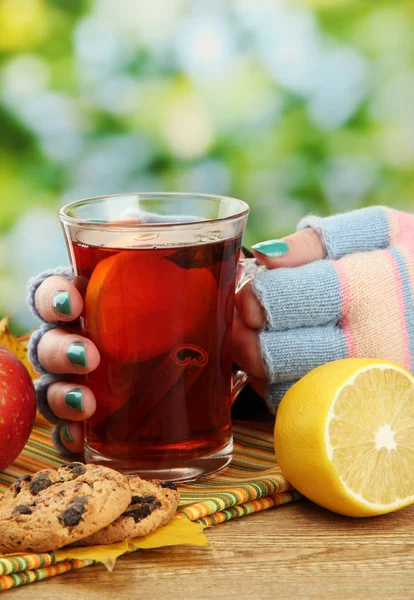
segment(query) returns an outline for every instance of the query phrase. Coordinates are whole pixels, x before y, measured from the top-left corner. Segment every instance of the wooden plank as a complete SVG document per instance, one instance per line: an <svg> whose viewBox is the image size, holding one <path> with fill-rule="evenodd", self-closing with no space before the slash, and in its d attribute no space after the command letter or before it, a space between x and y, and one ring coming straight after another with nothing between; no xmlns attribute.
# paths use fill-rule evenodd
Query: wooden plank
<svg viewBox="0 0 414 600"><path fill-rule="evenodd" d="M366 600L382 598L389 600L412 600L414 593L414 506L394 514L368 519L352 519L335 515L306 501L300 501L222 524L206 531L213 547L206 549L179 547L145 551L119 559L112 575L101 566L88 568L11 591L12 600L35 598L44 600L103 599L130 600L137 598L176 600L218 599L239 600L254 598L261 600L289 597L295 600Z"/></svg>

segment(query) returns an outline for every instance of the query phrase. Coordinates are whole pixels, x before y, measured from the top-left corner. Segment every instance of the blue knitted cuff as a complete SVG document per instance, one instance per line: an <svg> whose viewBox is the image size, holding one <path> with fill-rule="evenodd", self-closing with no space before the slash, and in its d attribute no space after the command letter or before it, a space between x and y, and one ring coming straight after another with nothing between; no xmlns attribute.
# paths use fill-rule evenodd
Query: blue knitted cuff
<svg viewBox="0 0 414 600"><path fill-rule="evenodd" d="M72 458L79 455L79 454L72 452L65 447L61 439L60 431L61 429L61 425L56 425L52 430L51 434L51 438L54 445L57 450L63 455L69 458Z"/></svg>
<svg viewBox="0 0 414 600"><path fill-rule="evenodd" d="M388 246L390 233L388 218L384 208L378 206L356 210L348 213L322 218L311 216L306 217L298 224L298 231L312 226L319 234L325 245L328 257L335 260L339 259L348 254L353 253L384 249Z"/></svg>
<svg viewBox="0 0 414 600"><path fill-rule="evenodd" d="M285 394L296 381L290 381L286 382L270 385L268 392L265 398L265 402L268 409L271 414L275 415L282 399Z"/></svg>
<svg viewBox="0 0 414 600"><path fill-rule="evenodd" d="M40 363L38 356L38 346L40 341L44 334L53 329L62 325L59 323L54 323L52 324L44 324L38 329L33 332L28 343L28 357L33 366L38 373L47 375L48 371L45 370Z"/></svg>
<svg viewBox="0 0 414 600"><path fill-rule="evenodd" d="M267 319L268 329L277 331L336 323L341 317L341 300L339 279L333 261L322 260L295 268L283 268L263 271L259 271L253 282L256 294L264 309Z"/></svg>
<svg viewBox="0 0 414 600"><path fill-rule="evenodd" d="M49 422L52 424L62 424L63 420L59 418L54 414L49 405L47 399L47 394L49 386L54 383L58 381L62 381L63 377L61 375L57 376L49 374L43 376L35 382L35 387L37 399L37 409L42 416Z"/></svg>
<svg viewBox="0 0 414 600"><path fill-rule="evenodd" d="M263 331L259 336L261 350L269 381L275 383L290 381L299 379L311 370L327 362L347 357L347 346L344 334L340 327L332 324L323 326L295 329L283 331Z"/></svg>
<svg viewBox="0 0 414 600"><path fill-rule="evenodd" d="M72 282L72 271L71 267L58 267L53 269L45 270L29 280L28 285L28 303L31 309L33 314L41 321L47 324L47 321L41 317L35 305L35 294L38 288L44 280L51 276L63 276Z"/></svg>

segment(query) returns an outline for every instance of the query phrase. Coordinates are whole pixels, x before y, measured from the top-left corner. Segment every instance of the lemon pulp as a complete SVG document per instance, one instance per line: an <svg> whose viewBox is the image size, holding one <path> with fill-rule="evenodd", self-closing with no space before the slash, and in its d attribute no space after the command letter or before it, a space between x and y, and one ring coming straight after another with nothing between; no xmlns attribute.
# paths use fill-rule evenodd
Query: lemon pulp
<svg viewBox="0 0 414 600"><path fill-rule="evenodd" d="M394 368L368 368L358 374L354 380L341 389L331 408L327 423L327 446L328 454L345 488L360 501L376 505L386 505L390 507L398 505L414 494L413 468L414 462L414 393L413 384L407 374Z"/></svg>

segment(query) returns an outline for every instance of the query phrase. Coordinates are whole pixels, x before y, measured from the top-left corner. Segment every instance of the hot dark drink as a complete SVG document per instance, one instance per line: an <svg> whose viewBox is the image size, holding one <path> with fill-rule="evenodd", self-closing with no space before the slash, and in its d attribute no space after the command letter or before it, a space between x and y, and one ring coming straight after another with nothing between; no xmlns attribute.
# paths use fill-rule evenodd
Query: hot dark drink
<svg viewBox="0 0 414 600"><path fill-rule="evenodd" d="M97 411L86 425L86 455L90 462L107 462L122 469L145 473L155 469L161 473L204 457L228 450L231 443L230 409L231 401L231 363L232 327L235 285L241 237L221 241L176 247L127 249L91 246L74 242L72 249L78 284L84 295L85 307L82 319L83 333L94 341L101 353L101 363L97 370L86 376L86 383L94 392L97 402Z"/></svg>

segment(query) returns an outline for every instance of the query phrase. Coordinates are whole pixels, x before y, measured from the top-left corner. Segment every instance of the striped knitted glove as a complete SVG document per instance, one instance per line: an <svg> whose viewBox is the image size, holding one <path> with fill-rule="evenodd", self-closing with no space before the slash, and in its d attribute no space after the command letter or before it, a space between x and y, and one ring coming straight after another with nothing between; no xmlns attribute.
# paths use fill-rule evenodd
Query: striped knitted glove
<svg viewBox="0 0 414 600"><path fill-rule="evenodd" d="M299 224L298 230L311 227L318 232L326 247L327 258L295 268L280 268L259 273L254 282L255 291L266 313L267 326L260 336L260 345L270 383L267 406L274 414L283 395L291 385L309 371L327 362L348 357L366 357L393 360L413 372L414 364L414 216L384 207L370 207L345 214L325 218L307 217Z"/></svg>

